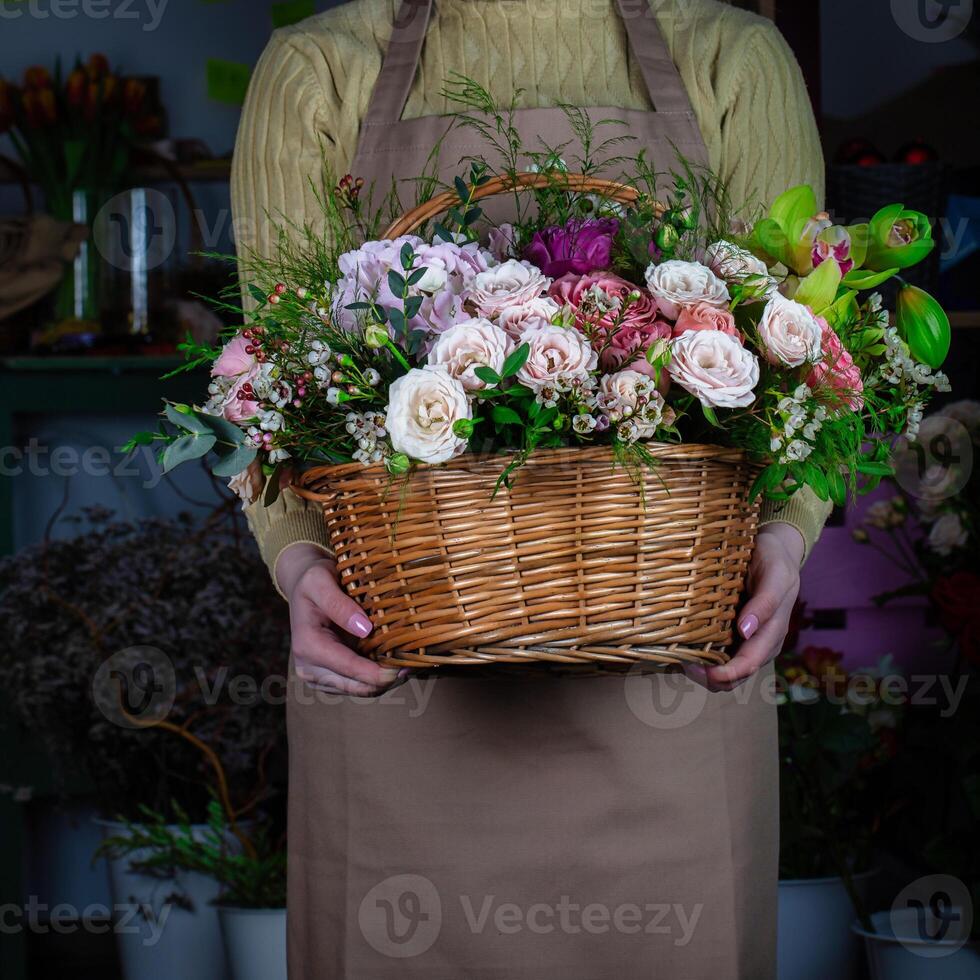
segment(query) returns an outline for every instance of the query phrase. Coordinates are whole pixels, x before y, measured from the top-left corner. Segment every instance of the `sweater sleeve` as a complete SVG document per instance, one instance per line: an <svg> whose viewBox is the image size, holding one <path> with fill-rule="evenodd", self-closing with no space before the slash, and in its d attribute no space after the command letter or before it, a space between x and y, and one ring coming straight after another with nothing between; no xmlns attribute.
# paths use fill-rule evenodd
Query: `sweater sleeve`
<svg viewBox="0 0 980 980"><path fill-rule="evenodd" d="M232 167L231 193L236 243L239 256L249 251L268 257L274 253L279 227L315 225L319 211L314 191L325 167L335 166L336 144L326 123L330 118L311 59L300 47L302 36L288 30L275 33L259 61L250 84L238 131ZM291 543L308 542L330 553L328 537L319 505L307 502L285 487L276 502L267 509L260 500L246 507L247 520L274 581L277 559ZM243 294L243 303L248 304L251 298Z"/></svg>
<svg viewBox="0 0 980 980"><path fill-rule="evenodd" d="M746 202L750 214L769 205L782 192L803 182L812 185L820 202L824 193L824 166L819 136L803 76L788 45L774 25L759 23L747 45L743 64L734 84L726 110L721 114L721 174L734 200ZM764 501L760 524L784 522L796 527L804 539L806 560L818 538L833 505L819 500L807 486L785 502Z"/></svg>

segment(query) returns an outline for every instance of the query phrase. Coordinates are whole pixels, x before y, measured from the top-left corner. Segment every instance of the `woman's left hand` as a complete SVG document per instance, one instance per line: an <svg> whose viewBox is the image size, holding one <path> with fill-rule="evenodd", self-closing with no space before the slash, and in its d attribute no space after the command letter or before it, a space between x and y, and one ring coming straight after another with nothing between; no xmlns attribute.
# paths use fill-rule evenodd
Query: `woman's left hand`
<svg viewBox="0 0 980 980"><path fill-rule="evenodd" d="M731 691L757 672L780 653L787 632L800 584L800 567L804 552L804 541L799 531L790 524L777 522L764 525L759 531L755 550L747 579L747 591L751 597L739 614L738 629L744 640L729 663L700 670L689 670L689 675L713 691Z"/></svg>

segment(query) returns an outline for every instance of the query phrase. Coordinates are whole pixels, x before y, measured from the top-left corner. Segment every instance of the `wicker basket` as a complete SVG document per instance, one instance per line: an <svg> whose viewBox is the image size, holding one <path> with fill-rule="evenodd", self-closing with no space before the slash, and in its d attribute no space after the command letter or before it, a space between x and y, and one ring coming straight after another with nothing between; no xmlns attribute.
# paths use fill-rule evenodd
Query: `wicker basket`
<svg viewBox="0 0 980 980"><path fill-rule="evenodd" d="M490 497L508 458L463 456L440 466L420 467L404 487L394 484L382 466L338 465L308 470L295 490L322 505L342 584L373 621L375 629L360 650L388 666L515 664L543 661L566 665L629 667L638 663L666 666L687 662L723 663L732 637L732 624L755 538L758 508L746 501L756 470L736 451L696 444L648 444L659 465L630 472L615 463L609 447L539 451L519 470L513 487Z"/></svg>
<svg viewBox="0 0 980 980"><path fill-rule="evenodd" d="M611 448L539 450L518 470L514 486L492 495L508 456L463 456L439 466L420 466L402 486L382 467L347 464L315 468L303 475L293 491L322 505L341 580L348 594L361 604L376 628L359 649L386 666L440 668L543 664L574 671L662 668L688 663L725 663L736 610L755 539L759 509L747 499L757 469L739 451L706 445L646 443L657 465L627 468L615 462ZM457 196L447 191L395 221L383 236L390 239L410 232L452 206ZM637 190L622 184L567 173L561 177L568 190L599 194L628 205L637 200ZM477 189L475 199L514 189L509 180L497 177ZM523 188L554 186L555 175L520 174L516 182Z"/></svg>

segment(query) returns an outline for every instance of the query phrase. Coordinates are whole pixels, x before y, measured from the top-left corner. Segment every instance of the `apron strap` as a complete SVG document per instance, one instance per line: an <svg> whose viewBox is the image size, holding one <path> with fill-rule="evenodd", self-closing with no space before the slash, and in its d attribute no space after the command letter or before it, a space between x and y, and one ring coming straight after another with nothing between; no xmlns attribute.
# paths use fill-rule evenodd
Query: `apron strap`
<svg viewBox="0 0 980 980"><path fill-rule="evenodd" d="M414 80L432 11L432 0L403 0L394 22L392 32L379 76L372 93L364 122L370 124L392 124L400 120Z"/></svg>
<svg viewBox="0 0 980 980"><path fill-rule="evenodd" d="M400 120L415 77L433 6L433 0L403 0L397 15L378 79L374 87L364 122L368 124L392 124ZM631 53L636 60L652 103L658 112L693 112L692 104L656 20L649 0L616 0L616 5L623 22Z"/></svg>
<svg viewBox="0 0 980 980"><path fill-rule="evenodd" d="M616 4L624 24L630 51L637 63L647 88L649 97L656 111L669 112L693 112L693 107L686 89L661 32L649 0L616 0Z"/></svg>

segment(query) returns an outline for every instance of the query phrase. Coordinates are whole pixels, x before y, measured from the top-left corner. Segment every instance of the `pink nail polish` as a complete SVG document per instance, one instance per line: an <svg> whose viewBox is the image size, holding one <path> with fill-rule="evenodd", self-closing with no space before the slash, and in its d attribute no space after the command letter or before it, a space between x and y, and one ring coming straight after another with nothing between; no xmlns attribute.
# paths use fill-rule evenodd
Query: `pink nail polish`
<svg viewBox="0 0 980 980"><path fill-rule="evenodd" d="M739 629L744 639L748 640L754 635L758 628L759 624L757 617L752 614L747 615L739 624Z"/></svg>
<svg viewBox="0 0 980 980"><path fill-rule="evenodd" d="M397 676L399 680L400 680L406 677L410 672L410 668L400 668Z"/></svg>
<svg viewBox="0 0 980 980"><path fill-rule="evenodd" d="M369 619L361 613L356 613L348 620L348 631L360 637L367 637L372 631L373 627Z"/></svg>

